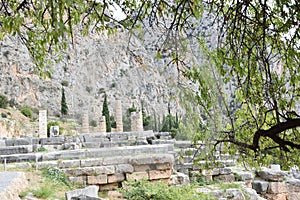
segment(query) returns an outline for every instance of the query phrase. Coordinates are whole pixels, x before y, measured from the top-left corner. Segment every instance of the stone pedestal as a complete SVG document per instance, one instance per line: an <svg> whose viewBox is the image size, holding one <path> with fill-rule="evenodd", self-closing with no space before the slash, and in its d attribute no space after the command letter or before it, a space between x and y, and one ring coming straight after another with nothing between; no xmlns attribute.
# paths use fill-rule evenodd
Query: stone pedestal
<svg viewBox="0 0 300 200"><path fill-rule="evenodd" d="M100 119L100 132L106 132L106 120L105 116L101 116Z"/></svg>
<svg viewBox="0 0 300 200"><path fill-rule="evenodd" d="M39 137L42 138L47 138L47 110L40 110L39 113Z"/></svg>
<svg viewBox="0 0 300 200"><path fill-rule="evenodd" d="M86 112L84 115L83 113L82 122L82 133L89 133L89 122L88 115Z"/></svg>
<svg viewBox="0 0 300 200"><path fill-rule="evenodd" d="M116 132L123 132L123 128L122 113L122 105L121 100L117 100L116 105Z"/></svg>

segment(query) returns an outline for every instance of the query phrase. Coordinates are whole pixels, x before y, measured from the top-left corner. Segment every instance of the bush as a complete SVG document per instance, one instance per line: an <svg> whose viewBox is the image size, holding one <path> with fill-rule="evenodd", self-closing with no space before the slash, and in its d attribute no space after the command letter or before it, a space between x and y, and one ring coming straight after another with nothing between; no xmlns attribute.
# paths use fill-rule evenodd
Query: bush
<svg viewBox="0 0 300 200"><path fill-rule="evenodd" d="M95 120L91 120L90 122L90 126L95 127L97 127L97 121Z"/></svg>
<svg viewBox="0 0 300 200"><path fill-rule="evenodd" d="M0 108L2 108L6 109L8 105L8 101L9 102L6 96L2 95L0 95Z"/></svg>
<svg viewBox="0 0 300 200"><path fill-rule="evenodd" d="M160 181L155 183L148 182L145 180L139 180L141 181L131 182L126 182L124 183L124 187L120 190L123 195L124 198L132 200L153 200L151 199L160 200L172 200L176 199L197 200L201 199L204 200L210 200L214 199L208 194L196 193L194 188L191 186L183 186L179 187L173 186L169 186L166 184Z"/></svg>
<svg viewBox="0 0 300 200"><path fill-rule="evenodd" d="M21 113L25 116L31 118L32 118L33 114L33 112L31 108L27 106L25 106L21 109Z"/></svg>
<svg viewBox="0 0 300 200"><path fill-rule="evenodd" d="M1 117L3 118L7 118L7 114L5 113L1 113Z"/></svg>

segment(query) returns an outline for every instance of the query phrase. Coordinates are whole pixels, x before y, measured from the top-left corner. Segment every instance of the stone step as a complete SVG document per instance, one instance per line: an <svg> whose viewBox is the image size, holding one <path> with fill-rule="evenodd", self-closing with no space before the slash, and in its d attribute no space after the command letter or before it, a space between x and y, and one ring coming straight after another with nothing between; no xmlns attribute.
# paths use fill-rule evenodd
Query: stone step
<svg viewBox="0 0 300 200"><path fill-rule="evenodd" d="M162 144L160 145L146 145L132 146L118 147L106 148L90 149L68 150L59 151L51 152L46 152L30 153L24 154L0 155L0 161L3 162L5 158L7 163L13 162L36 161L37 158L40 161L60 160L69 159L97 158L102 157L110 157L123 156L143 154L150 153L150 154L167 153L173 150L173 146L168 144Z"/></svg>
<svg viewBox="0 0 300 200"><path fill-rule="evenodd" d="M10 146L0 147L0 155L7 155L16 154L25 153L29 153L33 151L33 149L32 145L20 145L18 146Z"/></svg>

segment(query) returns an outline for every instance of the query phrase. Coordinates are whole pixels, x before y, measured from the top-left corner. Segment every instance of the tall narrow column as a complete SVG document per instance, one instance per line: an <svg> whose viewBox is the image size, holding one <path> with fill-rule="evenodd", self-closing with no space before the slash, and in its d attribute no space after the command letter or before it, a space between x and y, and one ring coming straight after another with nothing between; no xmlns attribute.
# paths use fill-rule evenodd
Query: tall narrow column
<svg viewBox="0 0 300 200"><path fill-rule="evenodd" d="M131 126L131 131L137 131L136 128L136 112L131 112L130 120Z"/></svg>
<svg viewBox="0 0 300 200"><path fill-rule="evenodd" d="M89 133L89 123L88 114L86 113L84 113L82 119L82 133Z"/></svg>
<svg viewBox="0 0 300 200"><path fill-rule="evenodd" d="M47 138L47 110L40 110L39 113L39 137L42 138Z"/></svg>
<svg viewBox="0 0 300 200"><path fill-rule="evenodd" d="M143 121L142 112L140 111L136 113L136 131L143 131Z"/></svg>
<svg viewBox="0 0 300 200"><path fill-rule="evenodd" d="M116 131L119 132L123 132L123 128L122 113L122 104L121 100L117 100L116 105Z"/></svg>
<svg viewBox="0 0 300 200"><path fill-rule="evenodd" d="M100 119L100 132L102 133L106 132L106 120L105 116L101 116Z"/></svg>

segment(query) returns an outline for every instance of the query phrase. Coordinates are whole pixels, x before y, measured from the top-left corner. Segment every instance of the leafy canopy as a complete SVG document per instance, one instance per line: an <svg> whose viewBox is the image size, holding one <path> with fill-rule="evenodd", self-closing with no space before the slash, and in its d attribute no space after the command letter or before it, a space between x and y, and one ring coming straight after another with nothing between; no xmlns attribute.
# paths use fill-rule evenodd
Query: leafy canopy
<svg viewBox="0 0 300 200"><path fill-rule="evenodd" d="M42 72L47 71L43 67L48 54L58 52L66 47L68 38L72 42L76 32L87 34L94 31L114 32L118 26L130 30L134 28L159 30L163 34L155 41L159 47L157 51L157 58L161 58L166 51L170 52L167 56L171 58L170 64L175 64L178 70L195 84L189 88L193 89L202 114L206 119L206 126L203 130L210 134L215 133L213 138L219 143L229 143L228 150L233 153L239 152L262 161L285 163L286 166L292 163L299 162L298 152L300 148L299 133L300 120L297 104L300 92L298 87L300 79L299 72L299 60L300 56L299 47L300 6L298 1L273 0L245 1L226 0L190 1L181 0L175 1L156 0L152 1L127 0L123 1L69 0L42 0L36 1L18 0L2 1L0 8L0 38L10 34L18 36L27 47L37 65L37 71ZM218 39L217 46L207 46L200 31L195 31L200 25L204 13L214 20L214 26ZM125 16L123 20L117 20L113 15L112 7L119 7ZM201 56L190 49L192 41L197 41Z"/></svg>

